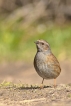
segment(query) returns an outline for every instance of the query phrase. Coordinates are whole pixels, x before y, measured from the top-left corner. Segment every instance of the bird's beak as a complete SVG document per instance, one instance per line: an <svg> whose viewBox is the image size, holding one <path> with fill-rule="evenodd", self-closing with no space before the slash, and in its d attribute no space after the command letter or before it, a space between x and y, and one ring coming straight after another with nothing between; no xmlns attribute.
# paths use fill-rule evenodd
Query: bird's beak
<svg viewBox="0 0 71 106"><path fill-rule="evenodd" d="M33 42L36 44L39 44L39 42L37 41Z"/></svg>

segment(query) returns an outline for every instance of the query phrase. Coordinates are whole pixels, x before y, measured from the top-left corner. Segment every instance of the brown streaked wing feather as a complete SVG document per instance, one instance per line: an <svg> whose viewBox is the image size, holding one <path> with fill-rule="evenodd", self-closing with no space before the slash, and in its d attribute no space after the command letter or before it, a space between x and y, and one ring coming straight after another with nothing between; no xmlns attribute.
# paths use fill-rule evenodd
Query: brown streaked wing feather
<svg viewBox="0 0 71 106"><path fill-rule="evenodd" d="M47 58L46 62L48 63L49 67L51 67L56 71L58 72L56 73L60 73L61 71L60 65L58 61L54 55L52 54L51 54L47 56Z"/></svg>

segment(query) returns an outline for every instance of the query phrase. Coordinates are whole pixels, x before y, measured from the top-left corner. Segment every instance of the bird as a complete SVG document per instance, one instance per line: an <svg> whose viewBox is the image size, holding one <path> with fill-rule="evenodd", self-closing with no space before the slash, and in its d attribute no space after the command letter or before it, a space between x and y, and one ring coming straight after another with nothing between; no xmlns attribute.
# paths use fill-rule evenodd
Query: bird
<svg viewBox="0 0 71 106"><path fill-rule="evenodd" d="M56 78L60 75L61 69L60 65L57 59L53 54L51 50L50 46L48 42L44 40L38 40L34 42L36 45L37 50L36 54L34 58L34 67L39 76L43 78L42 81L41 85L42 84L43 86L44 79L54 79L54 84L53 84L55 88L56 86Z"/></svg>

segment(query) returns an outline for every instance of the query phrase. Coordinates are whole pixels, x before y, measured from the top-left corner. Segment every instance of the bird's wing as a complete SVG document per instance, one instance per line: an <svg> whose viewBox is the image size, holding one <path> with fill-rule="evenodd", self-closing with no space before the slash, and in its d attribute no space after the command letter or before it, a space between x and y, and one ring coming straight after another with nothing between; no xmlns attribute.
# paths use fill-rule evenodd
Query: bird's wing
<svg viewBox="0 0 71 106"><path fill-rule="evenodd" d="M61 71L60 65L58 61L54 55L52 54L51 54L47 56L46 63L49 65L47 66L54 70L58 72L56 73L60 73Z"/></svg>

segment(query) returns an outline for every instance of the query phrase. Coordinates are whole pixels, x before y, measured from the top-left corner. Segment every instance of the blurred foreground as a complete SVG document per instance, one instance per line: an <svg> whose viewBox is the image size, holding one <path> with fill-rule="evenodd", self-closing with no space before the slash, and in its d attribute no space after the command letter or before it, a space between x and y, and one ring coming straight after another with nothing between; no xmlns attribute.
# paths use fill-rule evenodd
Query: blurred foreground
<svg viewBox="0 0 71 106"><path fill-rule="evenodd" d="M0 95L1 93L0 98L0 106L48 106L46 105L51 106L70 106L71 102L71 85L69 84L60 84L55 88L52 86L46 86L46 88L39 90L41 89L37 87L40 87L35 85L30 86L32 85L28 86L27 84L26 88L24 85L15 84L17 85L11 84L12 85L8 84L10 85L0 85Z"/></svg>

